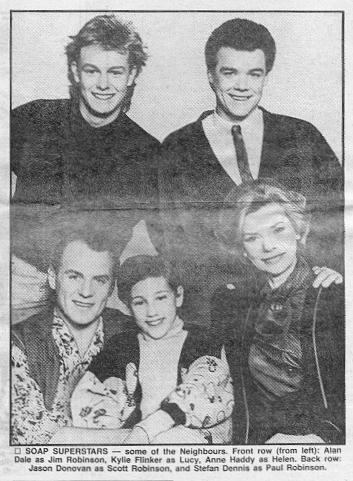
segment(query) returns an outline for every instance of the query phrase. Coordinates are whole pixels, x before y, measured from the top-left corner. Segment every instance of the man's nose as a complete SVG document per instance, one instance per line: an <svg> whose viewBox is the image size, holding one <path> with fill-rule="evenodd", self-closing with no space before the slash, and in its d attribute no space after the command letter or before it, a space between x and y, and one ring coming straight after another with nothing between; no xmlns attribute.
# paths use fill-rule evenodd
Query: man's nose
<svg viewBox="0 0 353 481"><path fill-rule="evenodd" d="M105 73L101 73L98 78L97 81L97 87L101 90L105 90L109 88L109 82L108 75Z"/></svg>
<svg viewBox="0 0 353 481"><path fill-rule="evenodd" d="M247 90L248 88L248 80L247 75L240 74L236 76L236 79L235 88L239 90Z"/></svg>
<svg viewBox="0 0 353 481"><path fill-rule="evenodd" d="M92 284L90 280L83 280L80 286L79 293L81 297L88 298L93 296L93 293Z"/></svg>

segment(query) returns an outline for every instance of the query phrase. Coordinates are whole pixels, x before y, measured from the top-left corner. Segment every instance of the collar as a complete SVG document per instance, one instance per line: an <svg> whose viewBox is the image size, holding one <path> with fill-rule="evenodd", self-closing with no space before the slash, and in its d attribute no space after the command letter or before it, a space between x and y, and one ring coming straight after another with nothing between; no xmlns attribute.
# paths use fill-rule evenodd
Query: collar
<svg viewBox="0 0 353 481"><path fill-rule="evenodd" d="M252 130L258 131L258 127L262 124L263 120L263 111L258 106L253 112L243 120L239 122L236 122L225 119L218 114L215 109L211 115L212 115L211 119L215 126L216 127L224 129L228 131L235 125L240 125L242 129L247 131Z"/></svg>
<svg viewBox="0 0 353 481"><path fill-rule="evenodd" d="M111 122L107 124L100 127L94 127L87 122L82 115L80 110L79 99L74 96L71 100L71 129L76 132L86 131L99 133L100 132L110 132L110 130L120 124L123 125L126 118L125 112L120 111L119 115Z"/></svg>
<svg viewBox="0 0 353 481"><path fill-rule="evenodd" d="M57 342L59 349L63 349L67 350L69 346L65 343L64 338L72 345L77 346L75 338L71 331L68 323L64 320L62 315L58 307L54 307L54 312L52 326L52 333L54 338ZM85 357L90 353L92 349L99 348L98 350L102 347L104 339L103 321L102 316L100 316L97 323L96 328L93 335L90 343L84 356Z"/></svg>

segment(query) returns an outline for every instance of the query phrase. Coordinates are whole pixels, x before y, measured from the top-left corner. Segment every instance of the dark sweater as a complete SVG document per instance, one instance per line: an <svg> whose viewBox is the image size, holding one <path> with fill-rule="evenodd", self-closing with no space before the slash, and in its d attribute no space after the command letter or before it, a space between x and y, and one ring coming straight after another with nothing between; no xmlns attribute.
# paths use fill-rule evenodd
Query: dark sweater
<svg viewBox="0 0 353 481"><path fill-rule="evenodd" d="M98 128L91 127L83 118L75 101L67 99L54 100L37 100L14 109L11 116L11 168L18 178L11 208L11 228L13 254L43 270L47 269L48 248L56 237L55 226L73 223L73 227L85 222L96 225L99 230L110 232L116 240L117 249L122 251L130 237L134 226L142 219L146 221L152 241L157 243L158 224L157 205L157 172L156 157L160 143L123 113L108 125Z"/></svg>
<svg viewBox="0 0 353 481"><path fill-rule="evenodd" d="M87 202L91 202L93 207L100 208L114 207L123 209L155 207L157 191L157 173L154 159L160 143L122 112L111 124L98 128L93 128L84 120L75 101L64 99L58 100L36 100L14 109L11 118L11 168L18 178L14 198L14 202L60 204L83 201L87 207Z"/></svg>
<svg viewBox="0 0 353 481"><path fill-rule="evenodd" d="M342 169L334 153L320 132L308 122L287 116L274 114L262 109L264 124L263 144L258 178L273 178L287 188L303 194L307 199L309 211L312 211L311 230L307 245L310 252L319 261L324 260L331 267L342 268L343 200L343 174ZM214 234L214 230L217 224L220 205L235 184L227 174L214 154L202 127L202 119L212 112L203 113L197 121L185 126L169 135L162 144L159 171L159 186L166 230L165 234L169 250L175 254L187 252L191 257L193 253L202 252L203 263L218 249Z"/></svg>

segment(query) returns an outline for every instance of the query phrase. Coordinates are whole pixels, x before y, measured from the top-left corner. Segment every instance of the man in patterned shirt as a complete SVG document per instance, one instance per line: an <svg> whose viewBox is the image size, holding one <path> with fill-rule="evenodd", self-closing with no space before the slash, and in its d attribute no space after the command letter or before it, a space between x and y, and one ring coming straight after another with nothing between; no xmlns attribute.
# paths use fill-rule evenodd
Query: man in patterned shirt
<svg viewBox="0 0 353 481"><path fill-rule="evenodd" d="M112 244L98 231L81 228L73 232L65 233L60 237L50 261L48 272L48 282L55 295L55 300L48 309L14 326L13 331L12 366L12 444L46 444L61 427L70 425L70 397L75 386L85 372L93 357L100 352L105 341L112 335L126 328L127 318L120 313L106 308L107 301L114 287L114 274L115 256Z"/></svg>

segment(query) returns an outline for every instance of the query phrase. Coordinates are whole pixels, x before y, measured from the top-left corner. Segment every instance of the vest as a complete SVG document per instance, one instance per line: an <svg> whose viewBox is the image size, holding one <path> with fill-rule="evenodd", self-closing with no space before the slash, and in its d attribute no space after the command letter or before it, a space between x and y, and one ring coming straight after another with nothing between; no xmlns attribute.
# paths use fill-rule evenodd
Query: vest
<svg viewBox="0 0 353 481"><path fill-rule="evenodd" d="M53 309L51 308L33 316L28 319L13 326L12 331L13 343L22 350L26 356L28 361L30 375L37 383L43 395L44 402L46 409L51 410L56 393L60 372L60 357L59 350L52 335L52 329ZM103 322L104 342L116 334L127 328L129 321L129 317L122 314L116 310L107 308L102 313Z"/></svg>

